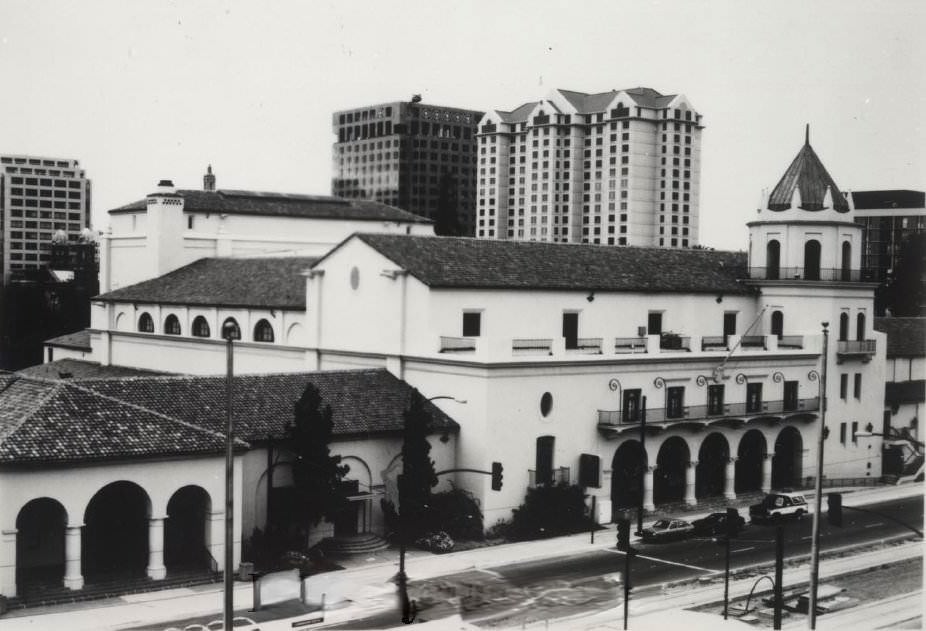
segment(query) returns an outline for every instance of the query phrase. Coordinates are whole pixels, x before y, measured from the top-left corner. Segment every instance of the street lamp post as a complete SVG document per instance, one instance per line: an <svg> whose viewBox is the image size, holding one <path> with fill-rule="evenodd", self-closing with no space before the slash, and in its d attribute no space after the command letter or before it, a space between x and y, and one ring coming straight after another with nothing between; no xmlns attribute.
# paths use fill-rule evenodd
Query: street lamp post
<svg viewBox="0 0 926 631"><path fill-rule="evenodd" d="M223 327L222 334L226 341L226 433L225 466L225 526L224 549L224 590L223 629L232 630L234 604L233 599L233 510L234 506L233 483L234 464L233 455L234 432L233 413L233 341L238 335L237 327L231 323L226 323Z"/></svg>
<svg viewBox="0 0 926 631"><path fill-rule="evenodd" d="M820 425L817 444L817 459L815 489L815 508L812 523L811 556L809 606L808 616L809 628L814 631L816 622L817 591L819 578L819 552L820 516L822 501L822 483L824 459L824 444L826 429L825 423L827 404L827 394L826 390L828 355L828 322L822 322L823 339L822 358L820 375L821 411Z"/></svg>

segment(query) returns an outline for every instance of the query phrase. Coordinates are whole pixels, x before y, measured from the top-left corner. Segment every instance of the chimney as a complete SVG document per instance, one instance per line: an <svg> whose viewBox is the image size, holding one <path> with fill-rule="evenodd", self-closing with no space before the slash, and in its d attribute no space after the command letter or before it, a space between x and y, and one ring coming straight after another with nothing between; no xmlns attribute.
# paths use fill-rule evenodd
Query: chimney
<svg viewBox="0 0 926 631"><path fill-rule="evenodd" d="M208 165L206 174L203 177L203 191L214 192L216 189L216 179L214 174L213 174L211 165L212 164Z"/></svg>
<svg viewBox="0 0 926 631"><path fill-rule="evenodd" d="M176 189L172 181L172 180L163 179L159 181L156 190L156 194L172 194L176 193Z"/></svg>

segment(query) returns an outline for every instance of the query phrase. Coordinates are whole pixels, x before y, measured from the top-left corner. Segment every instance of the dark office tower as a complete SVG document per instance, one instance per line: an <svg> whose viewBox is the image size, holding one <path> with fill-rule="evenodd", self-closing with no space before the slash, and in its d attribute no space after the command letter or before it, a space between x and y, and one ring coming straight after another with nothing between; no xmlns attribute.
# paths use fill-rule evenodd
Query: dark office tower
<svg viewBox="0 0 926 631"><path fill-rule="evenodd" d="M437 234L474 236L474 224L476 163L476 128L483 112L425 104L416 96L409 102L394 102L340 111L333 114L333 131L338 138L333 147L333 170L332 193L340 197L370 199L385 203L433 220Z"/></svg>
<svg viewBox="0 0 926 631"><path fill-rule="evenodd" d="M12 275L18 275L43 268L49 263L51 243L57 231L63 231L67 241L77 241L90 222L91 184L76 160L18 155L0 154L0 286L8 283Z"/></svg>

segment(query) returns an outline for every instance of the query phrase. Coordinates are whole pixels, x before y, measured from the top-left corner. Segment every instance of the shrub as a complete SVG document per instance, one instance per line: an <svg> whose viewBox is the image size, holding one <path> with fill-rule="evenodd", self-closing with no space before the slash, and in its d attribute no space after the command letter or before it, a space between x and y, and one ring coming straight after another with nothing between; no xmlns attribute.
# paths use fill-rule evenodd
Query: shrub
<svg viewBox="0 0 926 631"><path fill-rule="evenodd" d="M472 494L462 489L454 488L450 490L432 495L427 518L428 532L444 531L454 538L464 540L480 540L484 539L483 528L483 516L478 502Z"/></svg>
<svg viewBox="0 0 926 631"><path fill-rule="evenodd" d="M505 529L509 538L516 540L536 539L578 532L588 529L592 524L591 518L587 513L582 486L562 484L541 486L528 490L524 503L514 511L511 523Z"/></svg>
<svg viewBox="0 0 926 631"><path fill-rule="evenodd" d="M446 553L452 551L454 547L454 541L446 532L438 531L426 535L416 540L415 545L426 550L436 553Z"/></svg>

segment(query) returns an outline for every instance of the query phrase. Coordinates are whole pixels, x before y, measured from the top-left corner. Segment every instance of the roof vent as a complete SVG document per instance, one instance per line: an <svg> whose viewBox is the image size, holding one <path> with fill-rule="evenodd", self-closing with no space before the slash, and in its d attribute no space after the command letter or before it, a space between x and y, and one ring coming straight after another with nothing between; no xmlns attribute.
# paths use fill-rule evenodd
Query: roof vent
<svg viewBox="0 0 926 631"><path fill-rule="evenodd" d="M168 194L176 193L176 189L173 184L172 180L167 179L163 179L158 182L157 188L157 193Z"/></svg>

